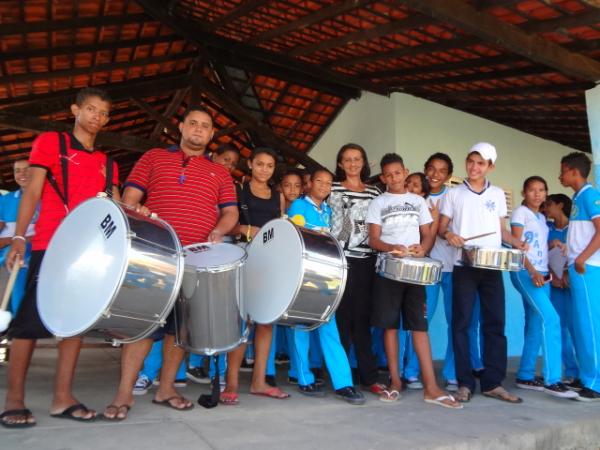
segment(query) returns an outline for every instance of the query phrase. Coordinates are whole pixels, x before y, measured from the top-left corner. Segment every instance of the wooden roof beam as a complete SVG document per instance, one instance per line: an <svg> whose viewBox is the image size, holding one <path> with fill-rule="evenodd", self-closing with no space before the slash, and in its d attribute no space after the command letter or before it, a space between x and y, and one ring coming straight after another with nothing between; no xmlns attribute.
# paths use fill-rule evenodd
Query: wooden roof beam
<svg viewBox="0 0 600 450"><path fill-rule="evenodd" d="M431 23L431 18L418 15L412 15L400 20L396 20L368 29L346 34L341 36L311 44L299 46L292 49L287 53L294 57L309 55L322 51L327 51L337 47L342 47L347 45L379 38L387 35L418 28Z"/></svg>
<svg viewBox="0 0 600 450"><path fill-rule="evenodd" d="M44 80L82 75L92 74L96 72L108 72L120 69L127 69L136 66L144 66L152 64L163 64L163 63L193 58L197 56L197 51L189 51L154 57L146 58L134 60L109 63L86 67L81 67L59 70L54 70L43 72L32 72L14 75L3 75L0 79L1 83L10 83L27 82L39 80Z"/></svg>
<svg viewBox="0 0 600 450"><path fill-rule="evenodd" d="M447 22L489 42L502 46L535 62L544 64L557 70L561 73L595 82L600 80L600 62L581 54L572 52L559 45L535 35L531 35L516 27L486 13L479 11L462 0L396 0L397 4L406 6L441 21Z"/></svg>
<svg viewBox="0 0 600 450"><path fill-rule="evenodd" d="M269 0L254 0L252 1L243 1L235 8L221 17L211 22L209 22L204 25L204 29L209 32L212 32L227 24L235 21L244 16L248 15L265 4L269 2Z"/></svg>
<svg viewBox="0 0 600 450"><path fill-rule="evenodd" d="M44 21L22 22L8 23L0 24L0 36L8 35L34 33L49 32L59 31L69 29L92 28L114 25L121 25L133 23L138 24L144 22L156 21L146 14L142 13L140 14L110 15L87 17L80 17L69 19Z"/></svg>
<svg viewBox="0 0 600 450"><path fill-rule="evenodd" d="M332 86L326 91L331 93L333 88L345 92L344 98L359 98L361 89L385 95L389 92L383 87L335 72L314 64L309 64L284 55L248 45L237 41L205 32L198 21L193 21L185 17L171 15L169 10L162 0L137 0L147 13L151 15L191 42L217 50L211 53L212 56L227 53L233 61L232 66L240 67L240 64L234 64L236 60L243 59L254 64L257 69L262 68L256 73L264 73L268 69L276 69L290 77L302 78L306 80L300 85L309 86L316 84Z"/></svg>
<svg viewBox="0 0 600 450"><path fill-rule="evenodd" d="M79 53L95 53L101 51L112 51L127 48L133 48L148 45L155 45L161 43L170 43L184 39L174 33L170 35L161 35L153 37L125 40L119 40L112 42L102 42L93 44L31 49L21 49L14 51L0 53L0 63L11 60L20 60L34 58L50 57L64 55L73 55Z"/></svg>
<svg viewBox="0 0 600 450"><path fill-rule="evenodd" d="M252 38L247 41L250 45L256 45L274 39L278 37L329 19L367 5L374 0L343 0L345 1L335 2L330 6L324 7L312 13L293 21L287 23L281 26L267 31L257 36Z"/></svg>
<svg viewBox="0 0 600 450"><path fill-rule="evenodd" d="M163 127L170 131L174 136L178 137L180 134L179 128L175 125L166 117L165 117L158 112L150 105L143 100L132 97L129 99L139 108L143 111L147 113L150 117Z"/></svg>
<svg viewBox="0 0 600 450"><path fill-rule="evenodd" d="M575 14L562 16L557 18L545 20L530 20L522 25L518 25L521 29L529 33L538 33L555 32L560 30L564 30L577 27L588 26L594 25L600 23L600 9L594 9Z"/></svg>
<svg viewBox="0 0 600 450"><path fill-rule="evenodd" d="M190 89L189 87L182 89L178 90L165 110L163 115L168 121L175 114L185 98L188 93ZM163 127L161 123L157 123L155 127L150 135L150 140L158 139L161 135L163 131Z"/></svg>
<svg viewBox="0 0 600 450"><path fill-rule="evenodd" d="M225 91L210 81L203 78L200 81L204 93L225 109L237 119L238 123L244 123L249 125L249 129L256 133L264 143L280 151L287 156L295 159L302 163L306 168L321 168L322 166L317 162L304 153L298 150L281 137L277 135L266 125L258 121L251 112L247 111L243 106L229 96Z"/></svg>
<svg viewBox="0 0 600 450"><path fill-rule="evenodd" d="M190 75L186 72L137 79L105 85L94 85L94 87L100 88L106 91L114 102L127 99L132 95L139 98L162 94L189 86ZM8 105L20 102L27 99L24 103L4 108L3 111L7 111L35 116L39 116L65 110L74 102L76 96L80 89L72 89L48 94L34 95L22 98L18 97L0 100L0 104Z"/></svg>
<svg viewBox="0 0 600 450"><path fill-rule="evenodd" d="M56 121L51 121L30 116L9 112L5 110L0 110L0 127L34 132L39 133L47 131L71 131L73 127L72 124ZM96 141L97 145L131 150L137 152L143 152L151 148L164 146L160 141L153 141L130 135L110 132L100 132Z"/></svg>

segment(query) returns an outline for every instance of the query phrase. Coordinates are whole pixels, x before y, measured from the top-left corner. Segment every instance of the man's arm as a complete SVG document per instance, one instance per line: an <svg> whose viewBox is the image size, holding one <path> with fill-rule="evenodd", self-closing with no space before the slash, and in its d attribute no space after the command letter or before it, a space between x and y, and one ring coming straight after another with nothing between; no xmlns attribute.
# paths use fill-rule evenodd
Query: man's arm
<svg viewBox="0 0 600 450"><path fill-rule="evenodd" d="M40 167L30 167L29 172L30 177L27 188L23 193L20 203L15 230L15 235L20 237L12 240L11 247L6 258L6 264L8 268L12 270L13 265L18 255L20 259L25 253L26 242L25 237L26 231L35 213L36 207L40 199L46 177L47 170Z"/></svg>
<svg viewBox="0 0 600 450"><path fill-rule="evenodd" d="M216 225L209 235L208 238L210 242L219 242L222 240L223 236L229 234L238 222L239 218L238 208L235 204L231 206L227 206L220 209L220 216L218 221Z"/></svg>

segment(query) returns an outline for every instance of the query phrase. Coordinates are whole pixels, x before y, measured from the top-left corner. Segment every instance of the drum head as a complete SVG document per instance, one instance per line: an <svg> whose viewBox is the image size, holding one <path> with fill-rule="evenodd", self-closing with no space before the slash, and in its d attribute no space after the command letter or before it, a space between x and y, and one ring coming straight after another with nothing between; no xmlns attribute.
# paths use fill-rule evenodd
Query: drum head
<svg viewBox="0 0 600 450"><path fill-rule="evenodd" d="M244 249L236 245L225 243L218 243L216 244L194 244L184 247L185 257L185 263L191 265L195 266L199 269L203 268L210 269L217 269L223 266L227 266L235 263L243 259L246 253Z"/></svg>
<svg viewBox="0 0 600 450"><path fill-rule="evenodd" d="M53 236L45 253L40 271L37 295L38 308L42 321L49 331L58 337L68 337L82 334L92 326L109 306L121 286L127 263L127 256L130 245L128 235L129 228L122 210L112 201L105 198L93 198L82 203L65 218Z"/></svg>
<svg viewBox="0 0 600 450"><path fill-rule="evenodd" d="M304 247L300 235L293 224L283 219L276 219L264 225L247 248L248 257L244 269L245 287L243 305L244 316L249 315L252 320L262 324L269 324L278 320L288 308L295 298L303 277L303 251Z"/></svg>

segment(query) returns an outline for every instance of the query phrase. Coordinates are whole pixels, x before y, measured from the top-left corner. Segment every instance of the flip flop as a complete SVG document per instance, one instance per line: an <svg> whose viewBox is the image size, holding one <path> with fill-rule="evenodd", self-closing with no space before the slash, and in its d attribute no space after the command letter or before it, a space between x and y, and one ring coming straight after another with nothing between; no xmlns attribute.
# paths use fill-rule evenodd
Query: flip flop
<svg viewBox="0 0 600 450"><path fill-rule="evenodd" d="M127 405L117 405L111 404L106 407L104 413L102 414L102 418L107 421L111 421L115 422L122 421L126 419L131 408L131 406ZM106 411L111 408L116 410L116 412L114 416L113 417L109 417L106 415ZM123 417L119 417L119 414L124 407L125 409L125 416Z"/></svg>
<svg viewBox="0 0 600 450"><path fill-rule="evenodd" d="M469 388L465 386L460 386L462 387L459 387L455 395L454 396L455 399L462 403L466 403L470 401L472 396L472 392Z"/></svg>
<svg viewBox="0 0 600 450"><path fill-rule="evenodd" d="M379 397L379 400L383 402L390 403L396 402L396 401L400 400L401 396L400 392L397 390L394 389L390 390L384 390Z"/></svg>
<svg viewBox="0 0 600 450"><path fill-rule="evenodd" d="M65 409L59 413L53 413L49 415L54 418L66 419L83 422L89 422L93 421L97 418L97 414L87 418L82 416L75 416L74 413L78 411L82 411L86 414L91 411L82 403L78 403L71 406Z"/></svg>
<svg viewBox="0 0 600 450"><path fill-rule="evenodd" d="M239 400L238 393L232 392L224 392L220 394L219 402L221 403L221 404L230 406L237 405L239 404Z"/></svg>
<svg viewBox="0 0 600 450"><path fill-rule="evenodd" d="M252 395L263 396L267 397L281 400L286 399L290 397L290 394L284 392L280 389L276 387L272 387L263 392L250 392Z"/></svg>
<svg viewBox="0 0 600 450"><path fill-rule="evenodd" d="M175 406L171 403L173 400L178 399L182 401L183 401L187 400L183 397L179 396L174 396L167 399L161 401L154 399L153 398L152 403L158 405L170 408L179 411L183 411L190 410L194 408L194 404L192 403L189 405L182 408L179 408Z"/></svg>
<svg viewBox="0 0 600 450"><path fill-rule="evenodd" d="M429 399L425 398L424 401L427 403L436 405L451 409L463 409L463 405L459 403L456 405L452 405L445 403L444 404L444 400L449 400L455 402L456 402L456 399L451 395L444 395L433 399Z"/></svg>
<svg viewBox="0 0 600 450"><path fill-rule="evenodd" d="M18 409L6 410L0 414L0 424L7 428L29 428L35 426L36 422L31 423L27 421L34 417L30 409L25 408L23 409ZM12 417L17 417L20 416L24 416L25 422L12 422L5 420Z"/></svg>
<svg viewBox="0 0 600 450"><path fill-rule="evenodd" d="M483 395L487 397L492 398L506 402L514 404L518 404L524 401L519 397L511 394L507 391L501 386L499 386L491 390L483 392Z"/></svg>

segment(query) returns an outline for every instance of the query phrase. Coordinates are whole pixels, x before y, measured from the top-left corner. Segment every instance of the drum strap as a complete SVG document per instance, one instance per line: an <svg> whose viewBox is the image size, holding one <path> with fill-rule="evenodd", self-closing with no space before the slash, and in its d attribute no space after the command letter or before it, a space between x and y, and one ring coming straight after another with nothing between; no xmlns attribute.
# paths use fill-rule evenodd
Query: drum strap
<svg viewBox="0 0 600 450"><path fill-rule="evenodd" d="M113 162L112 158L108 155L106 155L106 165L105 178L106 176L105 185L105 191L109 198L112 198L113 194Z"/></svg>
<svg viewBox="0 0 600 450"><path fill-rule="evenodd" d="M214 355L214 367L216 368L215 375L212 382L212 389L210 395L201 395L198 399L198 403L202 406L208 409L216 407L218 405L220 397L220 377L219 370L218 355Z"/></svg>
<svg viewBox="0 0 600 450"><path fill-rule="evenodd" d="M47 173L47 179L58 195L68 211L69 210L68 203L68 155L65 133L58 133L59 137L59 157L61 165L63 184L63 191L60 190L55 177L49 170Z"/></svg>
<svg viewBox="0 0 600 450"><path fill-rule="evenodd" d="M236 188L239 201L240 205L240 209L245 221L250 225L251 224L248 205L247 204L247 200L246 191L244 185L237 185ZM249 188L249 184L247 187Z"/></svg>

